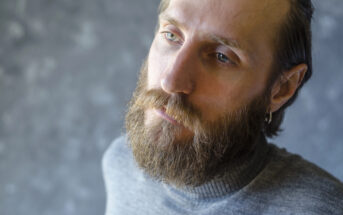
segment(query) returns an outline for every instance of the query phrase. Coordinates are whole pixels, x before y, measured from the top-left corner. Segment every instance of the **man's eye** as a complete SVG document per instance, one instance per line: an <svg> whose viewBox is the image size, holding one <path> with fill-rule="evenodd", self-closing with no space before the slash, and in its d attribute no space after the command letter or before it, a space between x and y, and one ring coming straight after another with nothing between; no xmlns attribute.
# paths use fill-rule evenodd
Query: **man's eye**
<svg viewBox="0 0 343 215"><path fill-rule="evenodd" d="M219 61L223 63L226 63L230 62L229 58L225 55L221 53L216 53L216 57Z"/></svg>
<svg viewBox="0 0 343 215"><path fill-rule="evenodd" d="M179 42L179 41L178 37L174 34L170 32L162 32L167 40L174 42Z"/></svg>

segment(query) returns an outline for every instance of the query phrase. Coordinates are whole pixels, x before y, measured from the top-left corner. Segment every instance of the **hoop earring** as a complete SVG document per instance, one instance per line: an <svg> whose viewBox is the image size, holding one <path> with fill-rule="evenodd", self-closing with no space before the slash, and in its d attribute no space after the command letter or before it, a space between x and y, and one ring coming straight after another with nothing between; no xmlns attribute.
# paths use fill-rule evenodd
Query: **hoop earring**
<svg viewBox="0 0 343 215"><path fill-rule="evenodd" d="M269 124L272 122L272 113L270 110L268 116L265 117L265 121L268 125Z"/></svg>

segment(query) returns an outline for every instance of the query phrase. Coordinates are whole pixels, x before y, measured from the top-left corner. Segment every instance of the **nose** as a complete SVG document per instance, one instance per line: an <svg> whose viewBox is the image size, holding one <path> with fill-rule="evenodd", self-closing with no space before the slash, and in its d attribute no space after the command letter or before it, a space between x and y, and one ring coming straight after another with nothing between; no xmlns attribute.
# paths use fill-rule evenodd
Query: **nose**
<svg viewBox="0 0 343 215"><path fill-rule="evenodd" d="M184 46L178 50L170 61L163 74L161 80L160 84L162 89L169 94L177 94L175 93L190 94L194 90L195 86L195 71L197 70L196 65L196 53L194 52L194 48L188 46Z"/></svg>

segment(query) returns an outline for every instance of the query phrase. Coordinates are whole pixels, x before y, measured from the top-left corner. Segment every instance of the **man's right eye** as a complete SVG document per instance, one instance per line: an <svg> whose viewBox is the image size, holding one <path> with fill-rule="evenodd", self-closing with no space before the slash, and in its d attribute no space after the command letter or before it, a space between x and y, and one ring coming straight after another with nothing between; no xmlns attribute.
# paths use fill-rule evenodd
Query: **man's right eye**
<svg viewBox="0 0 343 215"><path fill-rule="evenodd" d="M181 41L176 34L169 32L165 31L167 32L162 32L162 33L165 38L166 39L171 42L173 42L180 43Z"/></svg>

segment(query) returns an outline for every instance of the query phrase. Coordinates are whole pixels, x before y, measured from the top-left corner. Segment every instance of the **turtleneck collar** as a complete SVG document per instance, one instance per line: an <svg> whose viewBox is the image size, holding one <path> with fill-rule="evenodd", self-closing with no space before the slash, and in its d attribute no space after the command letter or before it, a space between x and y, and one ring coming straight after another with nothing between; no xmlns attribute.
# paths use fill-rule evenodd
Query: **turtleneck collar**
<svg viewBox="0 0 343 215"><path fill-rule="evenodd" d="M178 188L172 185L167 184L163 184L164 187L169 195L174 198L178 199L182 202L187 201L191 201L194 203L201 201L206 201L214 198L218 198L234 193L242 188L254 179L263 168L267 157L268 149L268 145L264 135L260 135L260 137L256 139L257 142L255 146L255 150L248 156L243 159L228 165L227 169L223 175L212 180L202 185L195 187L188 187Z"/></svg>

